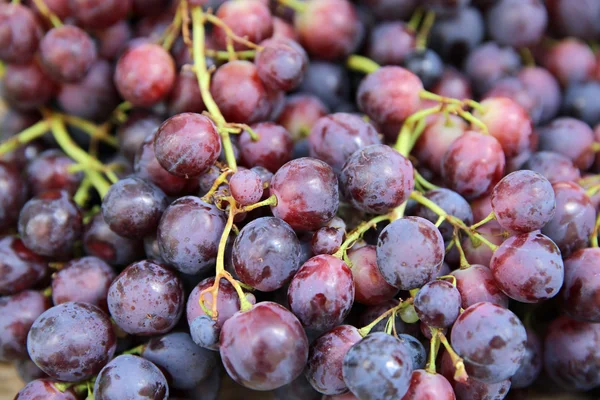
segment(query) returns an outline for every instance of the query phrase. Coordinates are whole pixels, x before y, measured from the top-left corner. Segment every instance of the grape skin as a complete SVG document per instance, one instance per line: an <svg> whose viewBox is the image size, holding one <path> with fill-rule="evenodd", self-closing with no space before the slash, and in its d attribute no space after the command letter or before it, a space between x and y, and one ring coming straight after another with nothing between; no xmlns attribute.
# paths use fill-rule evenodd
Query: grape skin
<svg viewBox="0 0 600 400"><path fill-rule="evenodd" d="M442 375L428 372L422 369L413 370L411 377L410 384L408 391L402 399L403 400L416 400L429 398L443 400L455 400L455 395L452 387L446 378Z"/></svg>
<svg viewBox="0 0 600 400"><path fill-rule="evenodd" d="M16 294L23 290L31 288L43 279L47 274L48 270L47 265L44 259L27 248L21 240L12 236L7 236L0 239L0 295L7 295Z"/></svg>
<svg viewBox="0 0 600 400"><path fill-rule="evenodd" d="M515 374L511 379L512 384L511 387L517 389L528 387L533 384L540 374L543 367L543 363L542 342L536 333L532 329L527 329L527 340L525 352L525 356L522 361L521 365Z"/></svg>
<svg viewBox="0 0 600 400"><path fill-rule="evenodd" d="M35 399L58 400L77 400L78 398L75 392L72 388L67 389L63 392L58 389L54 384L53 386L54 381L47 379L37 379L30 382L16 394L15 400L30 400Z"/></svg>
<svg viewBox="0 0 600 400"><path fill-rule="evenodd" d="M461 296L462 308L466 309L476 303L485 302L496 304L504 308L508 308L509 298L499 289L490 269L483 265L472 264L469 268L456 270L451 273L456 279L456 286Z"/></svg>
<svg viewBox="0 0 600 400"><path fill-rule="evenodd" d="M598 269L600 265L598 262L600 255L600 250L596 248L580 249L565 260L565 279L562 294L562 307L565 312L573 318L580 320L598 323L600 322L600 300L597 295L600 285Z"/></svg>
<svg viewBox="0 0 600 400"><path fill-rule="evenodd" d="M348 251L348 257L352 265L351 269L355 286L355 301L362 304L369 305L377 305L390 300L398 293L398 289L387 283L381 274L377 266L376 255L376 246L368 245L357 249L353 248Z"/></svg>

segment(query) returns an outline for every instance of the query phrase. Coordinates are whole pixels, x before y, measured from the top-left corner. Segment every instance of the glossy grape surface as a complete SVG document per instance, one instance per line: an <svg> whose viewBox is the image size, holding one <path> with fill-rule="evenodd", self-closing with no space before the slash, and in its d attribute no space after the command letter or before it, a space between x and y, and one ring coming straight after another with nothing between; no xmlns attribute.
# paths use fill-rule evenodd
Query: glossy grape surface
<svg viewBox="0 0 600 400"><path fill-rule="evenodd" d="M403 400L416 400L429 398L443 400L452 400L456 399L452 386L444 376L439 374L433 374L422 369L417 369L412 372L411 376L409 389L402 399Z"/></svg>
<svg viewBox="0 0 600 400"><path fill-rule="evenodd" d="M377 259L376 246L368 245L357 249L351 249L348 253L348 257L352 264L351 269L355 286L355 298L356 302L367 305L376 305L392 299L398 291L398 289L386 282L378 268L377 263Z"/></svg>
<svg viewBox="0 0 600 400"><path fill-rule="evenodd" d="M20 239L13 237L7 236L0 239L0 294L5 295L15 294L23 290L31 288L46 276L48 271L47 265L44 258L34 253L26 247Z"/></svg>
<svg viewBox="0 0 600 400"><path fill-rule="evenodd" d="M120 236L113 232L105 221L101 213L98 213L87 226L83 238L83 243L85 254L99 258L111 265L116 266L125 266L144 257L144 253L143 243L138 239L125 238Z"/></svg>
<svg viewBox="0 0 600 400"><path fill-rule="evenodd" d="M414 299L414 308L421 321L427 325L434 328L443 328L451 326L459 315L461 304L461 296L459 291L449 282L439 280L427 283L420 289Z"/></svg>
<svg viewBox="0 0 600 400"><path fill-rule="evenodd" d="M598 262L600 255L600 251L596 248L579 249L569 257L565 259L565 279L562 294L562 306L565 312L573 318L580 320L592 322L600 322L600 302L597 295L600 283L598 270L600 266Z"/></svg>
<svg viewBox="0 0 600 400"><path fill-rule="evenodd" d="M70 388L62 392L54 385L52 380L48 379L37 379L29 383L17 393L15 400L31 400L35 399L56 400L75 400L78 398L75 392Z"/></svg>
<svg viewBox="0 0 600 400"><path fill-rule="evenodd" d="M466 269L459 269L452 272L452 274L456 279L456 287L460 293L462 308L465 309L476 303L485 302L496 304L504 308L508 308L509 299L499 288L490 270L487 266L474 264Z"/></svg>

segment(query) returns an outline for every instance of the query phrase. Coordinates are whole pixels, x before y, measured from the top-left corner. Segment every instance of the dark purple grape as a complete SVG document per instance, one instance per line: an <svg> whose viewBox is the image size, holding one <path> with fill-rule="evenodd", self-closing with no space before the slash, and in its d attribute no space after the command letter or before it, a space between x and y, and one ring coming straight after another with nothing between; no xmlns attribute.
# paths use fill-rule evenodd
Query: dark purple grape
<svg viewBox="0 0 600 400"><path fill-rule="evenodd" d="M318 61L311 61L308 67L303 81L300 86L300 91L311 94L317 97L327 105L331 109L336 109L350 98L350 80L347 71L340 64Z"/></svg>
<svg viewBox="0 0 600 400"><path fill-rule="evenodd" d="M69 0L69 6L78 22L87 28L96 29L106 28L123 19L126 17L131 8L131 0L111 0L107 1L103 0Z"/></svg>
<svg viewBox="0 0 600 400"><path fill-rule="evenodd" d="M286 38L279 37L277 38L268 39L260 44L264 48L255 56L255 62L259 76L265 85L274 90L280 90L289 91L297 87L303 79L308 63L308 57L303 48L294 41Z"/></svg>
<svg viewBox="0 0 600 400"><path fill-rule="evenodd" d="M428 220L418 217L406 217L392 222L380 233L377 245L377 264L382 275L388 283L402 290L408 290L420 287L435 278L443 262L445 249L443 239L438 229Z"/></svg>
<svg viewBox="0 0 600 400"><path fill-rule="evenodd" d="M161 265L148 261L140 261L129 266L114 280L109 289L107 299L110 313L116 324L127 333L145 336L154 335L169 332L177 323L184 309L184 292L181 280L173 271Z"/></svg>
<svg viewBox="0 0 600 400"><path fill-rule="evenodd" d="M270 302L261 302L248 311L244 312L239 312L225 322L220 337L220 352L225 368L234 381L254 390L271 390L290 383L302 373L308 357L308 340L300 322L293 314L280 305Z"/></svg>
<svg viewBox="0 0 600 400"><path fill-rule="evenodd" d="M567 257L573 252L586 246L594 227L594 222L596 218L596 212L589 197L580 186L572 182L558 182L553 185L556 201L556 211L554 217L543 227L542 232L553 240L559 247L563 257Z"/></svg>
<svg viewBox="0 0 600 400"><path fill-rule="evenodd" d="M169 264L181 272L189 274L196 274L206 271L214 264L217 254L217 248L225 227L225 216L216 206L206 203L197 197L187 196L179 199L172 203L164 212L158 227L157 239L162 258Z"/></svg>
<svg viewBox="0 0 600 400"><path fill-rule="evenodd" d="M32 361L28 356L26 359L17 361L14 364L16 370L18 374L22 381L28 383L34 380L39 379L45 378L48 376Z"/></svg>
<svg viewBox="0 0 600 400"><path fill-rule="evenodd" d="M56 84L49 78L36 61L26 64L7 64L2 81L3 94L3 98L12 106L20 110L34 110L46 104L52 98L56 90Z"/></svg>
<svg viewBox="0 0 600 400"><path fill-rule="evenodd" d="M49 309L39 316L33 324L29 332L27 340L27 349L32 360L46 373L53 378L70 382L85 380L98 373L112 357L116 348L116 336L108 316L97 307L86 303L71 302L58 305Z"/></svg>
<svg viewBox="0 0 600 400"><path fill-rule="evenodd" d="M2 362L28 359L27 352L27 335L34 321L45 311L51 306L50 300L40 292L28 290L26 290L11 296L0 297L0 359Z"/></svg>
<svg viewBox="0 0 600 400"><path fill-rule="evenodd" d="M487 383L498 383L513 376L520 366L521 361L525 355L525 349L527 337L524 326L512 312L497 305L486 302L481 302L473 305L468 308L459 316L452 329L451 336L451 342L454 349L464 360L466 369L470 378Z"/></svg>
<svg viewBox="0 0 600 400"><path fill-rule="evenodd" d="M352 393L364 400L386 400L399 399L406 394L410 385L410 377L413 369L410 352L399 339L381 332L376 332L367 336L352 346L345 355L343 363L343 378Z"/></svg>
<svg viewBox="0 0 600 400"><path fill-rule="evenodd" d="M600 35L600 30L596 22L598 17L600 17L600 4L593 0L585 0L578 2L576 8L567 0L549 0L545 2L550 17L549 21L554 29L566 36L572 36L592 40Z"/></svg>
<svg viewBox="0 0 600 400"><path fill-rule="evenodd" d="M182 332L178 332L152 338L144 348L141 354L142 357L150 361L160 368L167 378L170 384L169 386L174 389L191 389L198 385L203 380L207 378L216 366L217 357L215 353L198 347L192 340L189 334Z"/></svg>
<svg viewBox="0 0 600 400"><path fill-rule="evenodd" d="M112 185L102 202L102 213L105 221L114 232L121 236L131 238L138 238L154 233L161 217L168 205L167 197L158 187L151 183L136 177L128 177Z"/></svg>
<svg viewBox="0 0 600 400"><path fill-rule="evenodd" d="M15 3L10 4L2 4L0 7L0 59L5 62L10 63L23 64L31 61L38 47L39 41L42 34L39 24L33 12L28 7Z"/></svg>
<svg viewBox="0 0 600 400"><path fill-rule="evenodd" d="M24 244L35 253L45 256L59 258L70 254L76 241L81 238L83 227L82 216L77 206L71 199L66 191L49 191L31 199L25 204L19 216L18 229Z"/></svg>
<svg viewBox="0 0 600 400"><path fill-rule="evenodd" d="M107 312L107 296L109 287L116 276L115 271L107 264L102 260L96 257L84 257L69 261L54 275L52 283L52 300L56 305L68 302L80 302L92 304L101 308Z"/></svg>
<svg viewBox="0 0 600 400"><path fill-rule="evenodd" d="M538 67L525 67L518 73L518 78L528 92L538 98L541 104L541 113L538 121L544 123L555 117L559 110L562 98L560 87L556 78L545 69Z"/></svg>
<svg viewBox="0 0 600 400"><path fill-rule="evenodd" d="M456 399L453 388L448 380L443 375L432 373L422 369L417 369L412 372L410 380L410 385L407 392L401 400L421 400L430 398L438 400L454 400Z"/></svg>
<svg viewBox="0 0 600 400"><path fill-rule="evenodd" d="M27 199L28 190L26 182L20 175L19 170L13 165L0 160L0 231L3 231L16 225L19 212Z"/></svg>
<svg viewBox="0 0 600 400"><path fill-rule="evenodd" d="M240 145L241 157L244 164L249 167L261 166L274 173L284 164L292 159L293 143L291 136L282 126L269 122L263 122L250 126L259 137L255 142L248 132L244 131L240 136Z"/></svg>
<svg viewBox="0 0 600 400"><path fill-rule="evenodd" d="M500 46L494 42L486 42L470 52L465 62L464 68L465 72L472 81L474 90L480 94L487 92L497 81L505 77L510 76L517 72L521 66L519 54L511 47L506 47Z"/></svg>
<svg viewBox="0 0 600 400"><path fill-rule="evenodd" d="M348 253L348 257L353 265L351 269L355 286L355 301L366 305L375 305L380 304L392 299L399 290L387 283L381 274L377 266L376 255L376 247L369 245L356 249L351 249Z"/></svg>
<svg viewBox="0 0 600 400"><path fill-rule="evenodd" d="M416 75L404 68L395 66L385 66L366 76L361 83L357 92L357 102L360 109L376 122L380 124L390 124L395 125L403 123L406 118L418 111L421 103L420 94L424 86Z"/></svg>
<svg viewBox="0 0 600 400"><path fill-rule="evenodd" d="M521 362L521 365L515 374L511 379L512 387L516 389L526 388L533 384L540 374L543 366L542 344L536 333L532 329L527 329L527 340L525 352L525 356Z"/></svg>
<svg viewBox="0 0 600 400"><path fill-rule="evenodd" d="M168 100L168 106L169 114L173 115L181 113L202 113L205 109L205 105L201 96L200 90L196 76L194 72L183 67L178 74Z"/></svg>
<svg viewBox="0 0 600 400"><path fill-rule="evenodd" d="M135 261L143 258L144 253L142 244L139 239L131 239L122 237L113 232L106 223L101 213L98 213L87 226L83 239L84 250L87 255L98 257L111 265L118 266L122 266L130 264Z"/></svg>
<svg viewBox="0 0 600 400"><path fill-rule="evenodd" d="M483 196L491 191L494 186L503 176L505 164L505 155L499 142L492 135L484 135L469 130L451 144L442 160L442 176L452 190L456 191L468 200Z"/></svg>
<svg viewBox="0 0 600 400"><path fill-rule="evenodd" d="M339 204L338 187L337 179L331 167L322 161L311 158L300 158L289 162L282 166L273 177L269 192L277 197L277 206L271 206L273 215L284 220L295 230L316 230L333 218L337 212Z"/></svg>
<svg viewBox="0 0 600 400"><path fill-rule="evenodd" d="M273 392L274 400L321 400L323 396L313 388L304 375L303 373L300 376L290 383L274 390Z"/></svg>
<svg viewBox="0 0 600 400"><path fill-rule="evenodd" d="M600 324L576 321L565 316L560 316L549 325L546 334L544 345L544 369L559 386L570 391L586 391L596 387L600 384Z"/></svg>
<svg viewBox="0 0 600 400"><path fill-rule="evenodd" d="M554 75L563 86L567 86L573 83L579 83L587 81L593 73L596 63L594 54L587 44L575 38L568 38L560 41L545 53L542 61L544 66Z"/></svg>
<svg viewBox="0 0 600 400"><path fill-rule="evenodd" d="M124 124L120 125L117 131L117 136L119 143L119 148L122 154L130 161L134 161L136 154L141 148L145 139L153 134L158 129L161 124L161 119L157 116L146 111L135 111L130 114L128 119Z"/></svg>
<svg viewBox="0 0 600 400"><path fill-rule="evenodd" d="M314 255L326 254L330 254L332 255L337 252L343 243L346 226L345 222L340 217L334 217L327 225L314 232L311 242L312 251Z"/></svg>
<svg viewBox="0 0 600 400"><path fill-rule="evenodd" d="M340 173L340 182L344 195L356 209L371 213L384 214L397 207L407 200L414 187L413 166L408 160L394 149L386 145L372 145L357 151L348 158Z"/></svg>
<svg viewBox="0 0 600 400"><path fill-rule="evenodd" d="M429 191L425 193L425 197L435 203L447 213L460 219L467 225L473 224L473 214L470 205L464 198L454 191L442 188ZM413 209L412 214L428 220L434 224L438 220L439 216L425 206L419 204ZM445 241L449 241L453 238L454 228L449 222L445 221L438 228Z"/></svg>
<svg viewBox="0 0 600 400"><path fill-rule="evenodd" d="M600 250L596 248L579 249L565 260L565 279L562 293L563 307L564 311L573 318L580 320L592 322L600 322L600 299L597 294L600 287L600 273L598 273L600 265L598 262L600 255Z"/></svg>
<svg viewBox="0 0 600 400"><path fill-rule="evenodd" d="M422 343L415 337L408 334L400 333L397 337L405 346L411 354L413 369L420 369L425 368L427 360L427 352L424 347Z"/></svg>
<svg viewBox="0 0 600 400"><path fill-rule="evenodd" d="M530 0L526 1L514 0L499 0L486 12L486 20L491 38L501 45L505 45L512 46L516 48L529 46L537 44L541 40L546 28L548 21L548 16L544 3L540 0Z"/></svg>
<svg viewBox="0 0 600 400"><path fill-rule="evenodd" d="M353 5L348 0L310 0L306 2L306 9L300 13L296 13L294 24L302 45L312 57L325 60L336 60L349 55L355 50L359 43L360 35L360 21Z"/></svg>
<svg viewBox="0 0 600 400"><path fill-rule="evenodd" d="M484 302L489 302L500 306L504 308L508 308L509 299L499 288L489 268L483 265L472 264L468 269L459 269L452 272L452 274L456 279L456 286L461 296L462 309L466 309L475 303Z"/></svg>
<svg viewBox="0 0 600 400"><path fill-rule="evenodd" d="M545 127L538 130L539 134L539 150L555 152L563 155L567 157L572 161L574 165L582 170L588 169L592 164L594 160L594 153L590 147L594 141L594 134L591 128L585 123L577 119L564 117L556 119Z"/></svg>
<svg viewBox="0 0 600 400"><path fill-rule="evenodd" d="M404 22L399 21L381 23L375 26L370 34L369 41L367 47L367 56L380 65L401 65L407 55L414 51L415 43L415 32L407 26Z"/></svg>
<svg viewBox="0 0 600 400"><path fill-rule="evenodd" d="M581 178L581 174L578 168L576 168L570 159L560 154L552 152L541 151L539 152L533 153L523 168L534 171L544 176L552 183L567 181L576 181Z"/></svg>
<svg viewBox="0 0 600 400"><path fill-rule="evenodd" d="M174 61L168 52L158 45L151 43L143 43L128 49L120 58L115 69L114 81L120 94L135 106L149 107L166 98L174 84L176 74ZM92 1L90 0L75 0L79 1Z"/></svg>
<svg viewBox="0 0 600 400"><path fill-rule="evenodd" d="M497 221L503 228L513 232L526 233L541 229L548 222L554 217L556 204L554 191L550 182L540 174L532 171L523 170L511 173L502 179L494 188L491 195L492 208Z"/></svg>
<svg viewBox="0 0 600 400"><path fill-rule="evenodd" d="M338 174L349 157L358 150L368 146L381 143L377 131L370 123L364 121L358 116L346 113L336 113L325 116L316 121L312 127L308 139L310 156L327 162L334 170Z"/></svg>
<svg viewBox="0 0 600 400"><path fill-rule="evenodd" d="M288 299L291 311L295 314L305 327L314 332L319 333L327 331L340 324L349 313L353 303L355 290L351 271L343 261L330 255L320 255L312 258L305 263L295 275L288 288Z"/></svg>
<svg viewBox="0 0 600 400"><path fill-rule="evenodd" d="M369 9L378 19L389 20L395 20L406 19L410 17L417 7L419 1L415 0L360 0L359 3Z"/></svg>
<svg viewBox="0 0 600 400"><path fill-rule="evenodd" d="M322 117L328 114L328 108L318 97L308 94L296 94L287 98L286 103L277 121L280 124L288 131L295 140L308 136L313 125Z"/></svg>
<svg viewBox="0 0 600 400"><path fill-rule="evenodd" d="M424 88L432 88L440 79L443 73L444 63L438 54L432 50L427 49L425 50L417 50L410 53L403 59L403 66L408 70L414 73L422 81Z"/></svg>
<svg viewBox="0 0 600 400"><path fill-rule="evenodd" d="M474 7L466 7L458 10L451 15L445 15L441 18L437 18L431 30L430 39L431 47L439 53L444 59L449 61L454 64L461 65L467 55L482 42L485 34L484 20L479 10Z"/></svg>
<svg viewBox="0 0 600 400"><path fill-rule="evenodd" d="M6 295L15 294L23 290L30 288L35 285L47 275L47 265L44 259L24 246L23 242L17 238L8 236L0 239L0 295Z"/></svg>
<svg viewBox="0 0 600 400"><path fill-rule="evenodd" d="M202 114L188 113L183 113L171 117L160 126L154 139L155 155L162 167L172 174L186 178L198 176L205 172L208 168L216 162L221 151L221 143L218 131L212 120Z"/></svg>
<svg viewBox="0 0 600 400"><path fill-rule="evenodd" d="M15 400L34 400L38 399L51 400L77 400L78 397L75 391L71 388L67 389L63 392L54 385L55 382L49 379L37 379L28 383L24 388L19 391L15 397Z"/></svg>
<svg viewBox="0 0 600 400"><path fill-rule="evenodd" d="M133 34L130 24L126 20L122 20L106 28L95 32L95 34L98 40L98 55L108 61L115 61L125 48L128 43L132 38Z"/></svg>
<svg viewBox="0 0 600 400"><path fill-rule="evenodd" d="M594 126L600 122L600 105L594 101L600 94L600 83L593 81L581 84L574 84L569 86L566 91L563 99L562 114L579 119L591 126Z"/></svg>
<svg viewBox="0 0 600 400"><path fill-rule="evenodd" d="M238 204L243 205L243 206L253 204L259 202L263 196L263 183L261 177L255 172L251 170L240 170L232 175L229 181L229 187L231 194Z"/></svg>
<svg viewBox="0 0 600 400"><path fill-rule="evenodd" d="M414 307L419 319L429 327L438 328L445 328L451 326L459 315L461 304L461 296L457 288L450 283L442 280L428 282L420 289L414 299Z"/></svg>
<svg viewBox="0 0 600 400"><path fill-rule="evenodd" d="M59 82L77 82L84 78L90 68L97 58L97 54L96 47L91 37L83 30L75 26L67 25L52 28L41 41L39 46L41 63L47 73L55 80Z"/></svg>
<svg viewBox="0 0 600 400"><path fill-rule="evenodd" d="M261 291L268 292L276 290L283 287L299 269L302 263L300 242L291 227L281 219L273 217L264 217L252 221L242 229L233 244L232 259L235 272L243 282Z"/></svg>
<svg viewBox="0 0 600 400"><path fill-rule="evenodd" d="M167 400L169 397L169 388L166 378L158 367L151 362L135 355L120 355L107 364L98 375L95 381L93 392L96 400L110 400L123 398L141 400Z"/></svg>

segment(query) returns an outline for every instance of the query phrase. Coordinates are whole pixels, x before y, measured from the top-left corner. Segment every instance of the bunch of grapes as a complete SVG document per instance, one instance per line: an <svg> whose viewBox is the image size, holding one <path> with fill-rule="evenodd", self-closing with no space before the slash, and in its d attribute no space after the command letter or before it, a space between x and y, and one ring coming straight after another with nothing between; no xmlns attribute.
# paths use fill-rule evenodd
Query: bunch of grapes
<svg viewBox="0 0 600 400"><path fill-rule="evenodd" d="M0 362L12 363L25 383L16 400L193 400L254 398L268 400L497 400L560 392L600 396L600 52L600 2L590 0L66 0L6 0L0 3Z"/></svg>

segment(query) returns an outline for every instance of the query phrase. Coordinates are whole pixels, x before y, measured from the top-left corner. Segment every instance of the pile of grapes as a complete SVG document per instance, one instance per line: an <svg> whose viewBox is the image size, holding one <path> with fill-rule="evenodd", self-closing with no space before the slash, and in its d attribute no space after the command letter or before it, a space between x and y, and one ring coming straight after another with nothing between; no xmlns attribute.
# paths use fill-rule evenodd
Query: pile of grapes
<svg viewBox="0 0 600 400"><path fill-rule="evenodd" d="M472 400L529 399L548 393L600 397L600 0L5 0L0 2L0 76L0 362L12 363L26 384L15 400L202 400L251 398L270 400Z"/></svg>

